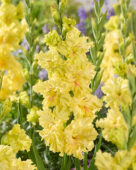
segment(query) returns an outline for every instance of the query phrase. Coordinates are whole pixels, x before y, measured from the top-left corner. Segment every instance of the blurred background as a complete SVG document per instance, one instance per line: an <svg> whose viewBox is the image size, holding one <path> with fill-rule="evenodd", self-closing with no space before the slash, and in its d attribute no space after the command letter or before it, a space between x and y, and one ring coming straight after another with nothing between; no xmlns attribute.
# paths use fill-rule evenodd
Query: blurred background
<svg viewBox="0 0 136 170"><path fill-rule="evenodd" d="M78 2L82 3L85 9L88 10L90 9L92 4L93 4L93 0L75 0ZM105 0L105 8L108 8L106 7L111 8L112 8L112 4L114 4L118 1L116 0ZM136 0L131 0L131 2L135 7L136 9ZM90 5L89 6L89 4L90 4Z"/></svg>

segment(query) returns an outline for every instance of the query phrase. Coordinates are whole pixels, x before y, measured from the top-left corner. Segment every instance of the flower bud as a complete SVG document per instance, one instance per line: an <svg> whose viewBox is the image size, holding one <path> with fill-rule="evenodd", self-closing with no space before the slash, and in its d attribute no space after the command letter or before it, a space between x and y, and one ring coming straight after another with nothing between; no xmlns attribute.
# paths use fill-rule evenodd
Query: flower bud
<svg viewBox="0 0 136 170"><path fill-rule="evenodd" d="M64 12L65 9L67 4L67 0L61 0L60 5L60 11L61 13Z"/></svg>
<svg viewBox="0 0 136 170"><path fill-rule="evenodd" d="M4 116L10 112L12 107L12 103L10 99L9 98L5 100L2 106L1 116Z"/></svg>
<svg viewBox="0 0 136 170"><path fill-rule="evenodd" d="M17 4L17 17L18 19L22 19L24 16L24 7L22 2L19 2L18 6Z"/></svg>
<svg viewBox="0 0 136 170"><path fill-rule="evenodd" d="M38 109L35 105L34 107L31 108L30 112L27 116L28 123L29 122L30 122L34 124L34 125L39 121L39 117L37 113Z"/></svg>
<svg viewBox="0 0 136 170"><path fill-rule="evenodd" d="M30 79L29 78L29 74L27 69L25 69L27 68L23 69L23 75L26 80Z"/></svg>
<svg viewBox="0 0 136 170"><path fill-rule="evenodd" d="M63 34L64 34L72 29L74 25L75 26L76 25L76 21L75 20L70 18L64 17L63 20Z"/></svg>
<svg viewBox="0 0 136 170"><path fill-rule="evenodd" d="M60 25L61 20L59 12L57 8L56 3L55 5L51 7L51 10L52 16L57 25L61 26Z"/></svg>
<svg viewBox="0 0 136 170"><path fill-rule="evenodd" d="M19 99L21 103L21 104L27 107L29 106L29 97L26 91L22 91L22 93L21 91L19 95Z"/></svg>

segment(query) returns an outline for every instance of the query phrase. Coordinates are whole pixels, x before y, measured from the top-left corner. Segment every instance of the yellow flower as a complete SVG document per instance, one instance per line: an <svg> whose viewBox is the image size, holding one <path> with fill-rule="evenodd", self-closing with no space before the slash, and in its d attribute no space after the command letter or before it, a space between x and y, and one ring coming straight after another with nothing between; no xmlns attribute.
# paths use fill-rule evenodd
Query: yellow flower
<svg viewBox="0 0 136 170"><path fill-rule="evenodd" d="M115 74L116 75L117 75L123 78L126 78L127 76L127 64L125 63L121 60L117 60L115 63L114 68L115 72L114 70Z"/></svg>
<svg viewBox="0 0 136 170"><path fill-rule="evenodd" d="M54 116L53 115L51 111L49 112L48 110L47 112L39 111L38 115L40 116L39 120L40 124L43 128L44 129L39 132L43 140L44 139L46 143L46 146L50 146L50 150L54 152L60 152L61 157L64 153L64 146L65 142L64 135L64 123L60 120L58 120L56 121Z"/></svg>
<svg viewBox="0 0 136 170"><path fill-rule="evenodd" d="M27 92L25 91L21 91L19 95L19 100L21 104L27 107L29 107L29 97Z"/></svg>
<svg viewBox="0 0 136 170"><path fill-rule="evenodd" d="M106 35L105 39L104 48L105 52L103 60L101 65L101 69L104 69L104 73L103 76L102 81L105 82L115 74L114 69L114 67L115 63L119 62L121 59L122 61L122 59L119 53L119 39L120 41L122 37L121 34L120 30L116 29L116 30L108 32Z"/></svg>
<svg viewBox="0 0 136 170"><path fill-rule="evenodd" d="M2 144L9 145L10 145L15 152L27 150L28 151L30 150L31 142L31 138L30 140L29 136L27 136L24 130L20 128L20 125L19 124L15 124L11 130L5 134L2 138Z"/></svg>
<svg viewBox="0 0 136 170"><path fill-rule="evenodd" d="M12 107L12 103L10 99L8 97L3 103L0 113L0 118L2 118L11 111Z"/></svg>
<svg viewBox="0 0 136 170"><path fill-rule="evenodd" d="M38 108L35 106L31 108L30 112L27 116L27 119L28 121L33 123L34 125L38 122L39 118L38 113L37 115Z"/></svg>
<svg viewBox="0 0 136 170"><path fill-rule="evenodd" d="M24 15L24 7L22 2L19 2L17 6L17 15L18 19L23 19Z"/></svg>
<svg viewBox="0 0 136 170"><path fill-rule="evenodd" d="M54 31L50 32L46 35L44 41L45 39L45 43L49 46L53 46L51 47L57 46L60 41L61 40L59 35L58 34L56 30L52 30Z"/></svg>
<svg viewBox="0 0 136 170"><path fill-rule="evenodd" d="M75 20L70 18L64 17L63 20L63 33L65 33L69 31L76 25L76 21Z"/></svg>
<svg viewBox="0 0 136 170"><path fill-rule="evenodd" d="M127 73L128 77L130 75L132 75L136 77L136 66L131 64L130 64L128 65L127 66Z"/></svg>
<svg viewBox="0 0 136 170"><path fill-rule="evenodd" d="M131 97L129 91L128 80L123 79L119 77L117 78L115 78L109 79L105 85L105 86L102 87L102 91L103 91L105 95L104 98L105 103L106 101L106 105L107 107L111 106L109 107L113 108L121 106L124 106L128 104L131 104Z"/></svg>
<svg viewBox="0 0 136 170"><path fill-rule="evenodd" d="M102 105L100 101L95 96L91 95L91 91L89 87L90 81L95 75L94 67L88 60L85 53L89 51L90 45L87 41L87 37L80 37L80 33L77 29L72 26L74 22L66 18L67 23L72 24L70 30L68 29L65 40L60 40L60 36L59 39L57 32L49 33L46 37L46 41L49 46L49 51L46 53L40 52L37 56L36 54L36 59L42 68L46 68L50 79L45 82L40 81L34 86L34 90L44 96L43 105L43 110L38 112L39 118L39 122L43 129L39 132L42 137L45 141L47 146L50 146L50 150L54 152L59 152L62 157L65 153L69 155L73 155L78 158L82 160L82 152L87 152L93 149L93 140L95 140L97 133L93 127L92 123L95 117L95 112L100 110ZM78 140L72 138L73 134L77 136Z"/></svg>
<svg viewBox="0 0 136 170"><path fill-rule="evenodd" d="M23 5L20 3L17 7L14 5L9 2L11 1L4 0L0 7L0 28L1 26L0 33L0 70L5 71L6 71L6 75L5 73L2 84L2 88L0 91L0 99L3 100L18 90L21 90L23 85L25 81L24 76L23 78L22 67L20 63L11 55L11 52L17 49L19 46L20 41L23 39L25 34L27 30L27 25L24 19L22 18L18 18L17 14L19 10L23 12Z"/></svg>
<svg viewBox="0 0 136 170"><path fill-rule="evenodd" d="M97 127L101 127L103 129L102 133L104 138L108 141L110 141L115 144L116 144L118 148L122 149L126 147L126 142L128 138L128 129L126 123L122 114L119 110L120 109L113 109L115 110L110 109L108 112L108 114L106 118L102 119L101 119L96 123Z"/></svg>
<svg viewBox="0 0 136 170"><path fill-rule="evenodd" d="M15 151L13 151L11 146L1 145L0 146L0 169L3 170L36 170L37 168L33 165L32 164L31 160L21 161L20 157L18 160L16 157L16 153L13 152Z"/></svg>
<svg viewBox="0 0 136 170"><path fill-rule="evenodd" d="M16 166L16 160L15 155L11 147L9 146L0 145L0 169L3 170L15 170Z"/></svg>
<svg viewBox="0 0 136 170"><path fill-rule="evenodd" d="M132 166L133 161L134 157L132 156L130 152L124 151L118 151L113 158L111 155L112 154L107 153L103 153L100 151L98 151L96 155L96 159L95 163L98 169L99 170L128 170L130 168L133 170L135 170L131 168Z"/></svg>
<svg viewBox="0 0 136 170"><path fill-rule="evenodd" d="M31 160L21 161L20 157L18 160L17 158L17 164L16 162L17 169L14 170L37 170L37 169L33 164L32 166L32 161Z"/></svg>
<svg viewBox="0 0 136 170"><path fill-rule="evenodd" d="M18 67L17 67L12 71L8 70L7 74L4 75L2 83L2 87L0 91L0 99L3 100L7 98L7 97L11 95L18 90L21 90L22 89L22 85L23 85L25 81L23 76L22 73L22 69L20 67L21 65L18 63L17 63L18 65L15 65L17 66L20 66ZM14 64L14 68L15 66Z"/></svg>
<svg viewBox="0 0 136 170"><path fill-rule="evenodd" d="M119 28L119 17L117 16L111 16L109 20L105 25L105 27L107 31L111 31Z"/></svg>
<svg viewBox="0 0 136 170"><path fill-rule="evenodd" d="M80 37L80 31L78 29L74 28L68 32L66 36L66 40L65 41L61 41L58 46L57 49L57 50L59 53L67 58L71 58L72 59L76 62L76 58L78 57L79 58L78 61L79 61L80 58L81 62L86 59L86 51L87 53L89 49L91 45L91 44L87 42L88 37Z"/></svg>
<svg viewBox="0 0 136 170"><path fill-rule="evenodd" d="M86 117L90 117L92 120L93 121L95 117L95 113L101 109L102 105L102 103L96 96L90 95L87 94L86 96L84 93L84 97L80 98L82 97L78 98L73 98L73 102L71 104L72 109L75 114L75 117L78 118ZM76 108L75 106L76 104Z"/></svg>
<svg viewBox="0 0 136 170"><path fill-rule="evenodd" d="M97 133L95 129L94 129L91 121L90 118L84 118L82 119L77 119L72 121L71 124L66 127L64 132L66 137L66 140L65 151L67 154L68 155L72 155L77 158L82 159L83 159L83 155L82 154L83 152L87 152L93 149L94 145L93 140L95 140L97 136Z"/></svg>

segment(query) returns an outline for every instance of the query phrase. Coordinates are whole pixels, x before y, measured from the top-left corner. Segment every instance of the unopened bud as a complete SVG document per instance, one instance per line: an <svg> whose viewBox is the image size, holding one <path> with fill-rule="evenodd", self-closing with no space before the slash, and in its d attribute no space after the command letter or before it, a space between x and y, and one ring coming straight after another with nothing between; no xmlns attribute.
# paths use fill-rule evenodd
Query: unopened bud
<svg viewBox="0 0 136 170"><path fill-rule="evenodd" d="M22 91L22 93L21 91L19 95L19 99L21 103L21 104L27 107L29 106L29 97L26 91Z"/></svg>

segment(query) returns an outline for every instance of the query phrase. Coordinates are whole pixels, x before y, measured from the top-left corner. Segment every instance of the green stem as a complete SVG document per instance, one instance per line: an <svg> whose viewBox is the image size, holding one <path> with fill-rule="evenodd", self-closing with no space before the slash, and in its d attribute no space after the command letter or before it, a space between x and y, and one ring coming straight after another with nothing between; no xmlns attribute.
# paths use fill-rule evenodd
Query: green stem
<svg viewBox="0 0 136 170"><path fill-rule="evenodd" d="M90 166L89 166L88 170L96 170L95 162L95 158L96 154L100 148L101 147L102 139L102 133L100 132L98 144L95 146L95 149L94 154L91 160Z"/></svg>
<svg viewBox="0 0 136 170"><path fill-rule="evenodd" d="M17 123L20 123L21 125L22 117L21 119L22 113L21 115L22 111L22 108L20 100L18 103L18 112L17 119Z"/></svg>
<svg viewBox="0 0 136 170"><path fill-rule="evenodd" d="M46 170L46 168L45 168L42 160L37 150L35 143L36 143L35 138L35 130L33 127L33 131L32 142L32 149L35 157L36 163L38 170Z"/></svg>
<svg viewBox="0 0 136 170"><path fill-rule="evenodd" d="M87 170L87 166L88 162L87 153L84 153L84 163L83 161L84 166L84 170Z"/></svg>
<svg viewBox="0 0 136 170"><path fill-rule="evenodd" d="M75 164L76 170L81 170L80 160L76 158L75 159Z"/></svg>

